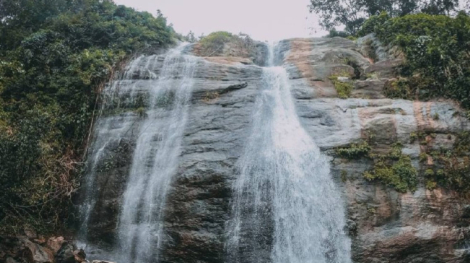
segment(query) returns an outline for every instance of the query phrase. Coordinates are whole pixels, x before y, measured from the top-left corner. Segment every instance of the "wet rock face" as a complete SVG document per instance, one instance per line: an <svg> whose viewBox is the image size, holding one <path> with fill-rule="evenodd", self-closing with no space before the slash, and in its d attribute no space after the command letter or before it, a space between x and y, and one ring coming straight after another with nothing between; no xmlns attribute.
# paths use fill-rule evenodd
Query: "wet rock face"
<svg viewBox="0 0 470 263"><path fill-rule="evenodd" d="M425 147L436 149L451 149L454 144L454 135L470 129L469 121L458 114L460 110L458 106L449 101L424 102L386 99L383 93L383 86L394 77L394 69L401 60L380 48L376 63L361 54L363 47L345 39L334 39L291 39L290 48L286 53L286 66L290 69L294 89L293 93L297 100L297 109L305 127L317 143L328 153L332 153L331 149L363 140L368 140L372 147L372 152L379 154L387 152L396 142L403 145L402 153L411 156L413 166L420 172L418 178L418 189L413 193L400 193L378 182L370 182L364 179L363 173L372 168L372 163L366 159L349 160L338 158L333 159L332 174L337 179L337 183L343 190L345 203L348 209L349 229L353 240L352 251L353 261L359 262L467 262L466 243L469 237L469 219L467 215L469 200L455 192L444 189L426 190L423 172L427 163L420 163L419 158ZM334 86L323 71L318 68L333 70L350 65L340 60L346 57L355 62L363 73L360 79L354 80L354 89L349 99L337 99ZM428 138L426 147L411 138L413 133L422 132L433 133L433 138ZM290 68L289 59L294 66Z"/></svg>
<svg viewBox="0 0 470 263"><path fill-rule="evenodd" d="M262 69L243 58L217 58L206 58L197 65L194 74L191 103L188 119L184 132L177 171L167 197L167 204L165 208L163 247L160 256L160 262L192 262L196 259L202 262L224 262L224 246L225 224L229 217L229 206L231 191L231 182L235 177L233 167L242 151L243 143L249 128L251 111L261 79ZM128 178L136 145L136 136L146 116L139 116L135 103L125 104L125 94L121 94L121 110L117 111L112 107L104 109L104 113L96 125L96 140L90 149L89 159L98 156L96 160L88 160L89 175L94 177L88 194L93 200L93 205L85 225L86 239L99 255L101 250L108 251L118 243L117 229L123 194ZM151 68L152 72L138 72L131 77L129 86L136 90L133 96L147 98L147 90L139 83L148 75L160 73L164 56ZM146 66L147 60L143 59L138 68ZM120 92L126 92L123 87Z"/></svg>
<svg viewBox="0 0 470 263"><path fill-rule="evenodd" d="M168 236L167 244L163 249L162 262L192 262L196 259L200 262L224 262L225 225L230 216L231 184L235 176L234 165L242 152L243 144L248 132L251 114L261 75L261 68L253 66L234 67L220 64L207 64L196 73L199 78L194 87L193 102L184 136L179 168L169 195L165 212L165 226ZM226 78L226 74L230 74L230 78Z"/></svg>
<svg viewBox="0 0 470 263"><path fill-rule="evenodd" d="M333 153L332 149L369 139L374 153L387 152L397 142L403 145L402 153L410 156L413 166L420 171L424 168L418 160L423 146L411 139L411 134L423 131L437 133L431 147L441 148L452 147L452 135L470 129L470 122L458 114L460 107L449 101L424 102L387 99L383 94L384 85L392 79L400 58L381 49L375 60L368 57L365 41L355 42L340 38L284 40L279 45L275 64L284 66L288 71L298 114L302 125L326 154ZM176 173L168 193L164 214L164 234L160 261L165 263L190 262L224 262L225 252L226 221L230 218L230 203L232 199L232 183L238 174L235 168L250 131L254 101L260 90L262 69L243 58L218 58L206 58L206 62L198 65L194 77L193 94ZM400 193L382 183L366 181L362 174L372 168L373 163L367 159L348 160L332 157L332 175L343 193L343 201L347 209L348 227L352 242L352 255L354 262L467 262L469 256L465 252L470 226L470 201L457 193L444 189L426 190L424 178L420 173L417 192ZM135 143L131 131L139 128L139 116L130 114L121 118L136 118L133 128L121 139L103 149L116 161L96 175L95 192L98 196L96 208L91 213L88 228L93 241L105 247L115 242L118 215ZM330 76L346 72L352 76L351 83L354 88L348 99L340 99ZM153 73L158 74L160 63ZM115 125L120 126L117 118Z"/></svg>
<svg viewBox="0 0 470 263"><path fill-rule="evenodd" d="M96 207L91 215L89 220L88 235L89 240L101 243L114 244L114 232L117 226L117 216L119 212L120 205L120 201L127 179L128 172L130 168L132 154L134 147L134 142L123 139L110 146L106 149L108 156L101 165L100 170L97 172L96 183L101 186L97 190L100 196L97 200Z"/></svg>

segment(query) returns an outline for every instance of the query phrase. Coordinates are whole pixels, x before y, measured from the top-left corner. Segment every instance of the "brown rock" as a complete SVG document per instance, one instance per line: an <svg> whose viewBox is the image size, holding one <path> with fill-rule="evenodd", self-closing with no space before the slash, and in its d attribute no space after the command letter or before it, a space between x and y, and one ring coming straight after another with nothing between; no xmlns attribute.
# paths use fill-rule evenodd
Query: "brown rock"
<svg viewBox="0 0 470 263"><path fill-rule="evenodd" d="M6 259L5 263L19 263L17 261L10 257Z"/></svg>
<svg viewBox="0 0 470 263"><path fill-rule="evenodd" d="M61 247L58 251L55 256L56 263L76 263L74 251L75 249L73 245L68 243L69 242L64 242Z"/></svg>
<svg viewBox="0 0 470 263"><path fill-rule="evenodd" d="M24 230L24 234L30 239L36 239L38 237L36 231L30 228L25 228Z"/></svg>
<svg viewBox="0 0 470 263"><path fill-rule="evenodd" d="M54 253L55 254L59 251L65 241L63 237L52 237L48 239L47 244L47 245Z"/></svg>
<svg viewBox="0 0 470 263"><path fill-rule="evenodd" d="M27 257L30 262L39 263L52 263L54 262L54 258L53 253L50 249L43 247L31 241L26 238L21 238L20 241L24 244L22 244L25 248L22 254L27 256Z"/></svg>
<svg viewBox="0 0 470 263"><path fill-rule="evenodd" d="M85 258L86 258L86 254L83 249L78 249L73 252L75 260L75 261L80 263L83 262L87 262Z"/></svg>
<svg viewBox="0 0 470 263"><path fill-rule="evenodd" d="M46 245L46 241L47 242L45 237L40 235L35 239L33 240L34 242L39 244L42 245Z"/></svg>
<svg viewBox="0 0 470 263"><path fill-rule="evenodd" d="M396 70L403 62L403 60L399 59L395 59L393 60L389 60L378 62L372 65L365 69L365 74L376 74L378 78L392 78L396 77Z"/></svg>

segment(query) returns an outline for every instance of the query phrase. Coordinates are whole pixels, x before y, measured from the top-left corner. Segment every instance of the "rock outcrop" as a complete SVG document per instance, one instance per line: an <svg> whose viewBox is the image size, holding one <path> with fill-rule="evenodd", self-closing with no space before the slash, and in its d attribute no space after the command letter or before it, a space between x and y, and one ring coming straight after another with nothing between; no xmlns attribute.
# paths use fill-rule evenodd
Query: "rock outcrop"
<svg viewBox="0 0 470 263"><path fill-rule="evenodd" d="M34 232L26 231L27 232L25 236L8 237L2 237L0 240L0 262L11 263L77 263L88 262L85 260L86 254L82 249L78 249L70 240L66 240L62 237L52 237L46 240L43 236L37 236Z"/></svg>
<svg viewBox="0 0 470 263"><path fill-rule="evenodd" d="M429 191L424 184L423 165L418 160L424 146L410 137L419 132L434 133L438 135L432 140L436 149L453 148L452 134L470 130L470 121L458 113L462 111L451 101L433 101L427 102L385 99L383 88L386 82L395 76L394 70L400 63L400 58L381 56L382 60L375 63L360 54L361 47L356 46L354 42L338 38L333 39L298 39L290 40L290 48L286 53L286 62L291 63L290 71L292 76L303 76L299 79L293 79L294 87L293 94L297 99L298 113L302 118L304 126L319 145L328 153L332 153L331 149L363 140L372 141L372 150L378 152L386 152L396 143L403 145L402 153L410 156L416 169L420 170L418 187L415 192L401 193L379 182L370 182L363 177L363 173L372 168L369 159L349 160L338 158L333 159L333 175L344 190L344 198L349 211L348 215L353 230L353 261L359 262L467 262L466 245L469 231L468 219L464 215L470 201L458 193L447 189L437 188ZM335 87L321 71L327 69L336 70L347 65L352 60L364 73L362 79L355 80L351 98L343 100L335 98ZM365 78L372 72L376 74L371 78Z"/></svg>
<svg viewBox="0 0 470 263"><path fill-rule="evenodd" d="M368 52L363 45L342 38L287 39L280 43L276 60L288 70L298 113L303 126L325 153L332 156L332 175L343 193L343 200L348 212L349 232L353 241L352 252L353 262L468 262L467 248L470 226L470 200L457 192L437 187L427 190L424 175L425 165L420 162L420 156L425 150L419 141L412 139L412 134L421 132L437 134L429 142L429 147L441 148L452 147L454 135L470 129L470 121L459 114L461 110L454 102L445 100L425 102L387 99L383 92L384 86L395 77L395 68L403 61L394 54L381 54L374 59L367 57ZM194 76L194 90L177 170L167 197L164 221L165 235L160 262L224 262L224 247L226 222L230 216L231 185L237 175L236 166L249 133L254 101L260 90L262 69L243 58L209 58L198 66ZM133 133L143 121L135 109L128 109L127 114L108 112L100 121L101 125L109 125L114 132L120 128L124 131L118 140L102 148L104 158L95 160L98 168L92 191L96 202L87 225L89 241L104 250L115 242L117 220L123 191L135 144ZM350 160L335 156L333 149L368 140L374 153L385 153L398 143L402 146L402 153L410 157L412 165L419 171L417 191L402 193L378 181L365 180L363 173L373 168L373 162L366 158ZM340 99L331 75L344 73L351 77L352 91L348 99ZM164 57L160 57L152 72L144 74L158 74ZM133 119L132 126L123 128L121 118ZM136 85L134 92L146 94Z"/></svg>

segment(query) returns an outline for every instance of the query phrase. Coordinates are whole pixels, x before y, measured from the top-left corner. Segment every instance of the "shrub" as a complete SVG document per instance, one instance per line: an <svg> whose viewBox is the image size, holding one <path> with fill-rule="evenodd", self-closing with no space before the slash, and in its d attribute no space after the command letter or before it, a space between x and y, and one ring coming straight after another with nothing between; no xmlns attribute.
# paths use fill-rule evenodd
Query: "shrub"
<svg viewBox="0 0 470 263"><path fill-rule="evenodd" d="M370 181L375 180L379 180L387 185L392 186L396 190L400 192L415 191L417 186L417 173L416 169L412 166L410 156L401 156L397 161L392 163L386 158L379 158L376 162L372 171L363 173L365 178Z"/></svg>
<svg viewBox="0 0 470 263"><path fill-rule="evenodd" d="M339 148L335 150L336 154L342 157L349 159L356 159L368 156L369 153L371 149L369 145L366 141L364 141L358 144L352 144L348 147L344 148Z"/></svg>
<svg viewBox="0 0 470 263"><path fill-rule="evenodd" d="M470 55L469 51L470 35L470 17L462 11L455 18L442 15L416 14L393 18L389 18L385 13L371 18L362 27L360 35L373 32L385 44L399 47L406 57L406 61L399 72L406 80L388 88L387 96L411 99L416 95L421 99L428 99L438 97L443 97L457 100L466 108L470 107L470 89L467 88L467 84L470 80Z"/></svg>
<svg viewBox="0 0 470 263"><path fill-rule="evenodd" d="M340 37L347 38L352 37L351 34L345 31L338 31L335 29L331 29L333 30L330 30L328 35L324 36L330 38L336 37Z"/></svg>
<svg viewBox="0 0 470 263"><path fill-rule="evenodd" d="M71 197L78 187L80 167L97 98L104 84L124 60L136 52L173 44L174 32L160 13L156 18L145 12L137 12L130 8L115 5L112 1L89 0L85 1L74 1L56 0L54 5L44 5L45 1L29 1L17 14L11 13L5 20L0 11L0 221L0 234L13 232L26 224L43 232L54 231L65 228L68 218L73 219L73 213L70 213Z"/></svg>
<svg viewBox="0 0 470 263"><path fill-rule="evenodd" d="M372 16L364 22L360 29L357 33L358 36L362 37L372 33L374 33L379 30L383 25L386 22L390 19L390 17L386 12L382 12L378 15Z"/></svg>
<svg viewBox="0 0 470 263"><path fill-rule="evenodd" d="M350 81L340 81L339 78L341 77L345 77L350 78L352 77L348 74L345 73L341 74L335 74L330 76L329 78L332 82L336 90L338 95L340 99L345 99L349 98L351 94L354 89L354 84Z"/></svg>
<svg viewBox="0 0 470 263"><path fill-rule="evenodd" d="M219 32L214 32L205 37L201 38L196 46L194 51L196 55L208 57L221 56L225 56L229 57L231 56L238 57L251 58L256 55L255 41L248 35L243 33L236 35L223 31L217 31ZM229 48L225 47L229 46Z"/></svg>
<svg viewBox="0 0 470 263"><path fill-rule="evenodd" d="M223 53L223 50L225 46L225 44L233 40L236 36L228 32L222 31L217 31L219 32L214 32L203 38L199 41L202 53L206 56L210 56L219 55Z"/></svg>

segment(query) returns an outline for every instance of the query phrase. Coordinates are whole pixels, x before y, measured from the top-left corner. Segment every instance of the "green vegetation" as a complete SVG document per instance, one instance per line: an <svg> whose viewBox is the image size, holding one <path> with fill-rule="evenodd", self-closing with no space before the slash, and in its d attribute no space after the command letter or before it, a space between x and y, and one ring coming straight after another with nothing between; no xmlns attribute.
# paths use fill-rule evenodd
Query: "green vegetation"
<svg viewBox="0 0 470 263"><path fill-rule="evenodd" d="M69 210L72 196L79 186L78 177L98 96L104 84L123 61L134 53L173 44L175 33L160 13L157 17L122 6L118 6L111 1L103 0L10 0L0 2L0 233L10 233L18 230L19 226L29 225L43 232L60 230L67 220L73 220L73 214Z"/></svg>
<svg viewBox="0 0 470 263"><path fill-rule="evenodd" d="M435 151L430 147L426 145L424 155L433 157L433 162L431 165L427 165L424 174L427 180L428 189L433 189L439 186L458 191L460 193L466 194L470 193L470 187L469 183L470 177L470 132L462 132L464 133L457 134L455 142L451 150L445 150Z"/></svg>
<svg viewBox="0 0 470 263"><path fill-rule="evenodd" d="M310 10L319 14L324 28L330 30L330 37L361 37L372 33L387 47L397 48L405 58L404 62L398 70L398 79L387 82L383 90L387 97L417 100L427 100L437 98L447 98L459 102L466 111L457 113L453 117L462 116L470 118L470 90L467 85L470 81L470 18L466 12L457 10L458 2L454 0L432 1L387 0L379 1L311 0ZM466 194L470 193L470 137L468 133L447 135L448 140L456 139L453 148L445 150L433 148L432 143L438 135L434 133L410 133L410 143L418 142L423 150L419 156L421 169L420 173L424 176L427 188L445 187ZM347 148L337 149L336 154L344 158L368 157L374 161L374 168L363 176L369 180L379 180L402 192L416 189L417 179L417 171L412 167L410 158L401 154L401 148L395 147L386 155L376 156L367 152L358 150L356 145ZM337 76L331 76L341 98L347 98L350 88L337 81ZM370 47L370 57L375 58L373 42L364 43ZM337 25L345 25L345 31L334 30ZM436 121L441 119L438 113L434 113L431 118ZM360 154L354 155L357 150Z"/></svg>
<svg viewBox="0 0 470 263"><path fill-rule="evenodd" d="M469 51L470 35L470 17L463 11L458 12L458 0L446 0L438 1L422 0L418 1L402 0L363 1L355 0L350 1L340 0L311 0L310 10L320 15L323 28L330 30L330 36L359 37L374 33L381 42L387 46L396 46L404 55L406 60L400 69L398 80L389 82L385 87L385 95L391 98L416 99L426 100L440 97L452 99L458 101L466 108L470 108L470 90L467 85L470 81L470 55ZM335 26L345 25L345 31L336 31ZM469 0L466 7L470 7ZM348 88L340 87L340 90Z"/></svg>
<svg viewBox="0 0 470 263"><path fill-rule="evenodd" d="M344 148L339 148L335 150L336 155L348 159L368 158L372 160L374 164L373 169L364 173L364 178L370 181L379 181L391 187L400 192L415 191L417 186L417 177L418 173L411 163L411 159L408 155L403 155L401 150L402 146L399 144L394 145L390 151L387 154L379 155L371 153L371 148L368 143L364 141L364 142L357 144L352 144L348 147Z"/></svg>
<svg viewBox="0 0 470 263"><path fill-rule="evenodd" d="M470 17L461 11L455 18L442 15L416 14L402 17L391 18L385 13L373 17L367 21L358 33L361 36L374 32L378 38L385 44L399 47L406 57L406 61L400 71L401 78L386 88L386 95L393 98L418 99L424 100L439 97L449 98L460 102L466 108L470 108L470 91L467 84L470 80L470 55L469 51L470 35Z"/></svg>
<svg viewBox="0 0 470 263"><path fill-rule="evenodd" d="M414 167L412 166L410 157L402 154L400 145L396 145L389 154L376 156L373 156L374 166L373 170L364 173L364 177L369 181L378 180L392 187L399 192L415 191L417 187L417 177L418 173Z"/></svg>
<svg viewBox="0 0 470 263"><path fill-rule="evenodd" d="M339 98L344 99L345 99L349 98L351 94L354 89L354 84L350 81L343 81L338 78L345 77L349 79L352 77L349 74L345 73L341 73L339 74L335 74L330 76L329 78L332 82L338 94Z"/></svg>
<svg viewBox="0 0 470 263"><path fill-rule="evenodd" d="M239 35L235 35L231 33L223 31L217 31L219 32L214 32L200 39L196 48L195 52L200 56L212 57L215 56L229 56L250 57L254 51L254 42L248 35L241 33ZM225 47L230 44L232 48L235 53L231 54L225 53Z"/></svg>
<svg viewBox="0 0 470 263"><path fill-rule="evenodd" d="M348 147L344 148L339 148L335 150L335 152L338 156L349 159L357 159L368 156L371 149L369 145L366 141L356 144L352 144Z"/></svg>
<svg viewBox="0 0 470 263"><path fill-rule="evenodd" d="M387 82L384 87L384 95L390 98L401 98L412 99L414 98L413 94L414 94L412 89L411 88L409 81L407 78L399 77L398 79L390 81Z"/></svg>
<svg viewBox="0 0 470 263"><path fill-rule="evenodd" d="M219 32L214 32L203 38L199 41L202 53L207 54L207 56L212 56L218 54L222 54L224 48L226 43L233 41L233 40L236 36L228 32L222 31L217 31Z"/></svg>
<svg viewBox="0 0 470 263"><path fill-rule="evenodd" d="M347 171L343 170L342 169L340 174L341 176L341 180L343 183L347 182L348 176L347 178L348 174Z"/></svg>
<svg viewBox="0 0 470 263"><path fill-rule="evenodd" d="M394 17L398 17L421 12L431 14L448 14L455 11L459 6L459 0L369 0L310 0L310 11L319 15L320 19L320 24L324 29L333 30L340 25L344 26L344 33L339 34L346 34L355 35L367 19L372 16L382 12L386 12Z"/></svg>

